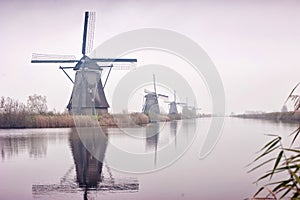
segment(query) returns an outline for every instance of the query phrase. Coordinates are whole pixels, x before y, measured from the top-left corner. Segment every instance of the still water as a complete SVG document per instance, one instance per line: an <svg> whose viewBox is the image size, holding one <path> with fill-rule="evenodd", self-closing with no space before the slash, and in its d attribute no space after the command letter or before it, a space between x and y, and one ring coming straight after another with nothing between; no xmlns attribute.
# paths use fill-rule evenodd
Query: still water
<svg viewBox="0 0 300 200"><path fill-rule="evenodd" d="M285 136L294 130L298 125L271 122L267 121L226 118L220 139L212 152L206 158L199 160L198 155L209 128L211 119L186 120L155 124L151 124L141 128L107 128L102 131L109 136L105 137L93 131L88 131L84 136L74 129L36 129L14 130L0 130L0 149L1 153L0 170L0 199L6 200L15 199L154 199L201 199L206 200L229 199L244 199L254 194L258 187L252 183L261 172L247 173L248 168L244 167L255 157L255 153L269 138L263 134L271 133ZM104 160L102 163L97 160Z"/></svg>

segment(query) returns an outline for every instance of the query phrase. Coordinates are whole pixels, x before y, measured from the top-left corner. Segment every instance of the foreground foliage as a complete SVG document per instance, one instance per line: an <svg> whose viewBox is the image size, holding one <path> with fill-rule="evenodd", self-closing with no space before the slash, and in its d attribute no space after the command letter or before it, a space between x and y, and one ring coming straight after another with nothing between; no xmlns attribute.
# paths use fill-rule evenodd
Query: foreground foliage
<svg viewBox="0 0 300 200"><path fill-rule="evenodd" d="M291 146L287 148L282 144L282 140L281 136L269 135L273 137L260 151L259 156L252 163L259 163L250 170L248 171L251 172L268 164L272 163L271 168L267 171L261 177L257 179L256 183L265 180L269 180L270 182L261 187L254 196L254 199L260 199L256 197L264 190L267 190L268 193L265 198L259 198L262 199L277 199L277 197L280 199L287 197L293 199L300 199L300 180L299 176L300 164L300 151L299 146ZM292 140L292 145L295 141L299 133L299 128L292 134L296 134L295 135ZM277 181L272 181L275 176L280 177L286 177Z"/></svg>
<svg viewBox="0 0 300 200"><path fill-rule="evenodd" d="M263 186L256 192L252 199L300 199L300 147L298 139L300 131L300 126L293 132L292 132L288 138L288 145L284 145L283 138L277 135L267 135L273 138L259 150L259 154L251 164L251 165L255 165L248 171L251 172L260 168L268 167L268 170L260 177L259 177L255 183L264 182ZM300 83L298 83L292 91L289 96L287 100L292 100L294 103L295 112L300 109L300 100L299 95L294 95L293 93ZM263 192L267 193L261 197Z"/></svg>

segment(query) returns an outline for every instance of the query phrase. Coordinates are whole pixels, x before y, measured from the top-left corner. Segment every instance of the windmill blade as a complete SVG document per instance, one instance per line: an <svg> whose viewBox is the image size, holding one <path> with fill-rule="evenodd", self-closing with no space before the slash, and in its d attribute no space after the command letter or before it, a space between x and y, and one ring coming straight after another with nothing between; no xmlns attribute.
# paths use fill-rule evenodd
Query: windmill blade
<svg viewBox="0 0 300 200"><path fill-rule="evenodd" d="M172 103L169 101L164 101L164 103Z"/></svg>
<svg viewBox="0 0 300 200"><path fill-rule="evenodd" d="M72 55L67 55L49 54L43 54L33 53L32 56L31 63L71 63L78 62L78 60L76 60L76 57Z"/></svg>
<svg viewBox="0 0 300 200"><path fill-rule="evenodd" d="M112 67L113 70L132 70L136 69L136 63L114 63L113 65L110 63L103 63L102 61L102 63L98 65L102 68L108 68Z"/></svg>
<svg viewBox="0 0 300 200"><path fill-rule="evenodd" d="M174 102L176 102L176 91L174 89Z"/></svg>
<svg viewBox="0 0 300 200"><path fill-rule="evenodd" d="M188 107L196 110L201 110L201 108L195 108L194 106L190 106Z"/></svg>
<svg viewBox="0 0 300 200"><path fill-rule="evenodd" d="M153 74L153 77L154 89L155 94L157 94L156 89L155 76L155 74Z"/></svg>
<svg viewBox="0 0 300 200"><path fill-rule="evenodd" d="M86 53L86 48L87 32L88 24L89 12L85 12L84 25L83 37L82 48L82 54L85 55Z"/></svg>
<svg viewBox="0 0 300 200"><path fill-rule="evenodd" d="M166 95L161 94L157 94L158 97L167 98L169 97Z"/></svg>
<svg viewBox="0 0 300 200"><path fill-rule="evenodd" d="M78 62L78 60L31 60L31 63L73 63Z"/></svg>
<svg viewBox="0 0 300 200"><path fill-rule="evenodd" d="M128 63L128 62L132 63L137 62L137 59L132 59L120 58L116 59L112 58L92 58L90 59L96 62L108 62L106 63L119 62Z"/></svg>
<svg viewBox="0 0 300 200"><path fill-rule="evenodd" d="M135 70L136 68L136 64L135 62L133 63L119 63L113 64L113 70Z"/></svg>
<svg viewBox="0 0 300 200"><path fill-rule="evenodd" d="M186 106L189 108L197 110L201 110L201 108L197 108L193 106Z"/></svg>
<svg viewBox="0 0 300 200"><path fill-rule="evenodd" d="M87 51L84 53L89 54L93 49L94 32L95 28L95 12L89 12L88 15L88 20L87 41L85 49Z"/></svg>
<svg viewBox="0 0 300 200"><path fill-rule="evenodd" d="M147 93L154 93L152 91L145 89L144 88L144 92Z"/></svg>
<svg viewBox="0 0 300 200"><path fill-rule="evenodd" d="M97 63L102 63L98 65L102 67L102 68L109 67L113 67L114 70L129 70L136 69L136 65L137 59L132 59L120 58L116 59L112 58L91 58L91 60L95 61Z"/></svg>

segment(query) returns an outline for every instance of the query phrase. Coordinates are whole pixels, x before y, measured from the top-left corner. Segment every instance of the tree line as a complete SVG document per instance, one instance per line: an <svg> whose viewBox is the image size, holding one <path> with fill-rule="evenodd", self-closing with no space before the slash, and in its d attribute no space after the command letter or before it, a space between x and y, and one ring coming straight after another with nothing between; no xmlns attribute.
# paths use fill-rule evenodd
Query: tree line
<svg viewBox="0 0 300 200"><path fill-rule="evenodd" d="M48 110L46 96L44 96L33 94L35 95L28 96L27 103L28 104L24 104L24 103L14 99L7 97L6 98L2 96L0 99L0 113L3 114L14 114L21 113L40 114L46 114Z"/></svg>

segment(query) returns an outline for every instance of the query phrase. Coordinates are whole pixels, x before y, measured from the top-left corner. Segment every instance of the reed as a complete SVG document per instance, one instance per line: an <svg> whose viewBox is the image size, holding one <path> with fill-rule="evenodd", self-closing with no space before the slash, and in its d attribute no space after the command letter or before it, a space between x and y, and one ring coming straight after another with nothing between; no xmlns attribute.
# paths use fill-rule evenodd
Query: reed
<svg viewBox="0 0 300 200"><path fill-rule="evenodd" d="M76 116L65 114L30 114L25 112L23 113L9 113L11 114L4 113L0 114L0 128L46 128L54 128L79 127L85 127L106 126L114 126L131 127L137 125L141 125L149 123L149 118L145 115L140 113L124 114L116 114L112 115L110 114L106 114L99 116L88 116L80 115Z"/></svg>
<svg viewBox="0 0 300 200"><path fill-rule="evenodd" d="M264 180L264 183L254 195L251 199L300 199L300 143L299 139L300 127L299 125L298 128L289 135L289 137L283 137L276 135L267 135L272 138L272 139L261 148L258 155L250 165L253 167L248 171L251 172L263 168L267 168L267 171L257 179L255 183L260 183ZM298 120L299 122L300 115L298 111L300 110L300 95L293 95L293 93L300 83L299 82L292 91L289 96L287 100L291 99L294 103L295 112L286 113L282 116L281 114L275 113L267 114L263 116L270 118L274 118L279 116L279 119L288 120ZM261 192L265 192L264 196Z"/></svg>
<svg viewBox="0 0 300 200"><path fill-rule="evenodd" d="M141 113L121 114L109 114L109 113L98 116L76 115L62 114L54 112L47 112L46 96L36 95L28 96L27 105L8 97L7 98L1 97L0 100L0 128L52 128L77 127L85 127L106 126L114 126L131 127L138 126L149 123L149 117L146 115ZM169 121L170 119L166 116L161 115L159 118L160 121Z"/></svg>
<svg viewBox="0 0 300 200"><path fill-rule="evenodd" d="M43 114L45 115L39 114L17 113L14 113L10 114L0 114L0 128L56 128L69 127L73 127L74 125L73 117L69 115L51 115Z"/></svg>

